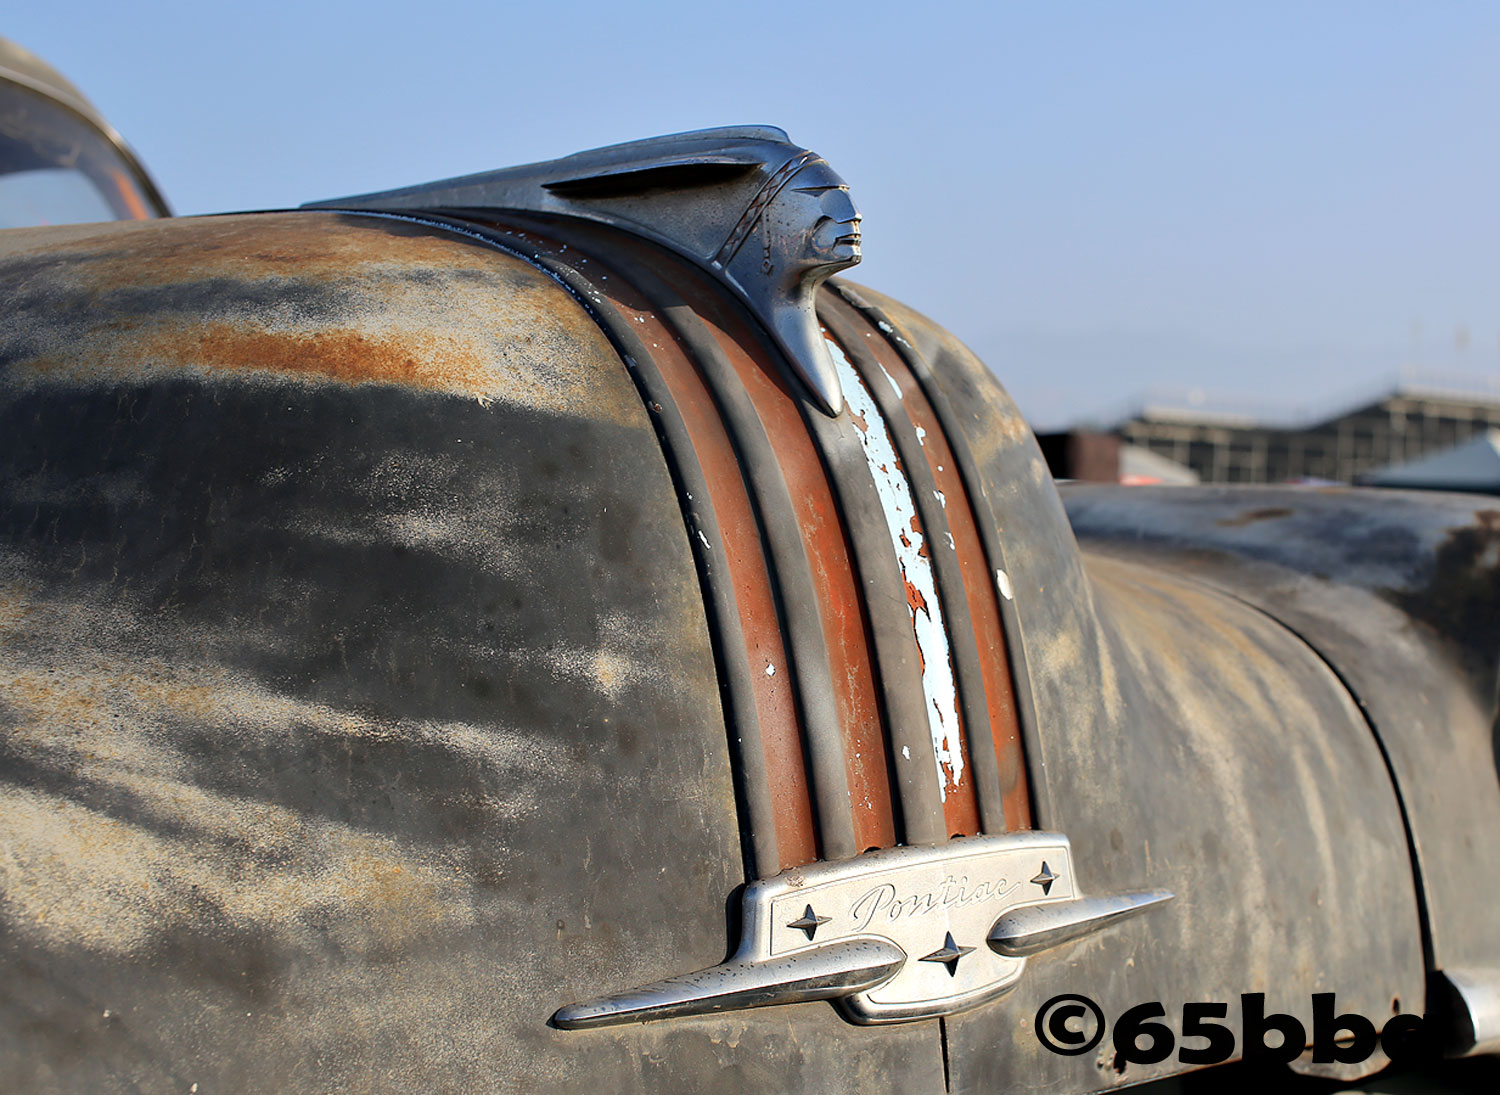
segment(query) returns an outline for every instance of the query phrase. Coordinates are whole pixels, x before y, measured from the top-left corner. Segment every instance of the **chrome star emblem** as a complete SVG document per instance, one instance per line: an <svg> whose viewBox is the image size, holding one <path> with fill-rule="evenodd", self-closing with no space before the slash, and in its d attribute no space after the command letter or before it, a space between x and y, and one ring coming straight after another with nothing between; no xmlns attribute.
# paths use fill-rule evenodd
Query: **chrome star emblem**
<svg viewBox="0 0 1500 1095"><path fill-rule="evenodd" d="M1049 895L1051 886L1060 877L1051 871L1045 859L1041 867L1041 871L1029 881L1041 886L1044 896Z"/></svg>
<svg viewBox="0 0 1500 1095"><path fill-rule="evenodd" d="M828 922L832 918L816 915L810 903L806 908L802 917L787 924L789 928L799 929L805 932L809 941L814 940L817 929L820 925Z"/></svg>
<svg viewBox="0 0 1500 1095"><path fill-rule="evenodd" d="M973 951L974 947L959 947L950 931L945 936L944 946L940 949L919 959L920 961L941 963L946 966L950 976L956 976L957 964L962 957Z"/></svg>

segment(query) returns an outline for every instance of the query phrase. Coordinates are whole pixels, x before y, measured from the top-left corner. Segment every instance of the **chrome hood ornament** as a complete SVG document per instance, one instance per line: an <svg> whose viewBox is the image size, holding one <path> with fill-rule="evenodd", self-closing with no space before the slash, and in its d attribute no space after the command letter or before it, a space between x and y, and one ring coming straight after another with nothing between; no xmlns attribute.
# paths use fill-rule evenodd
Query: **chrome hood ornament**
<svg viewBox="0 0 1500 1095"><path fill-rule="evenodd" d="M830 276L861 261L860 214L843 179L819 156L792 143L784 131L768 126L709 129L614 145L553 160L407 188L309 204L308 208L408 211L508 209L569 215L602 222L639 234L684 255L726 282L763 322L820 409L835 418L844 410L841 386L813 310L817 288Z"/></svg>
<svg viewBox="0 0 1500 1095"><path fill-rule="evenodd" d="M1069 841L1059 834L1028 832L963 839L935 847L907 847L790 870L745 889L742 943L730 961L702 971L560 1009L552 1019L557 1026L572 1029L829 998L850 1021L863 1024L893 1023L945 1015L992 1000L1018 983L1028 957L1137 914L1172 897L1165 890L1086 898L1075 887Z"/></svg>

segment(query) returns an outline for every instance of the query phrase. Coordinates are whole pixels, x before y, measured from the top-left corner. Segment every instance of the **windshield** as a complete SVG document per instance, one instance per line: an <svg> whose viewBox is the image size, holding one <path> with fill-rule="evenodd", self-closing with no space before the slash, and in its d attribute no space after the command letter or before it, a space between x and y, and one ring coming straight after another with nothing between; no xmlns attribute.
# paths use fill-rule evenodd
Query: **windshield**
<svg viewBox="0 0 1500 1095"><path fill-rule="evenodd" d="M0 81L0 228L152 218L157 212L137 182L132 167L99 132L65 108L15 85Z"/></svg>

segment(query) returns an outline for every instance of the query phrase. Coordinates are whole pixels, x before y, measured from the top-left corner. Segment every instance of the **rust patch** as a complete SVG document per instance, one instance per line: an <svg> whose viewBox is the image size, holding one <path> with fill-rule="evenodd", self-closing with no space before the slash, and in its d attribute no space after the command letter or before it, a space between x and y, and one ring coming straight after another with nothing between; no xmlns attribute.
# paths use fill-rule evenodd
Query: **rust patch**
<svg viewBox="0 0 1500 1095"><path fill-rule="evenodd" d="M8 232L0 243L0 294L7 297L13 322L0 335L0 352L10 383L116 384L187 371L217 377L290 379L302 383L391 384L576 417L642 426L647 422L631 385L600 383L600 372L625 369L581 305L541 271L506 253L435 229L378 218L300 212Z"/></svg>
<svg viewBox="0 0 1500 1095"><path fill-rule="evenodd" d="M189 361L201 369L248 369L327 378L346 383L391 383L467 393L487 404L492 381L480 348L451 336L405 333L380 336L349 329L329 329L305 333L248 330L225 323L213 323L142 341L141 357Z"/></svg>
<svg viewBox="0 0 1500 1095"><path fill-rule="evenodd" d="M702 291L696 278L686 295L734 366L761 419L787 483L810 562L832 675L832 689L841 730L857 849L889 847L895 844L894 806L883 729L883 718L876 688L862 589L854 571L852 547L819 452L801 417L797 397L787 390L779 367L771 360L760 339L716 295Z"/></svg>
<svg viewBox="0 0 1500 1095"><path fill-rule="evenodd" d="M1243 527L1260 521L1278 519L1291 516L1295 513L1291 507L1266 507L1247 511L1237 516L1218 520L1216 524L1222 527Z"/></svg>
<svg viewBox="0 0 1500 1095"><path fill-rule="evenodd" d="M588 278L598 292L634 327L671 392L711 492L710 502L727 557L723 562L733 587L750 670L755 707L767 772L778 860L767 873L815 862L818 857L814 804L802 748L801 727L792 690L789 658L784 646L768 564L762 546L760 530L734 448L710 391L672 328L638 289L591 250L585 251L574 242L567 247L530 231L519 234Z"/></svg>
<svg viewBox="0 0 1500 1095"><path fill-rule="evenodd" d="M708 288L701 273L677 259L623 238L617 246L632 248L643 262L656 266L697 315L735 369L762 422L786 480L809 557L830 664L833 696L841 729L856 845L861 850L893 846L896 840L893 795L862 590L853 565L853 551L819 453L800 415L797 396L790 392L762 340L717 288ZM773 785L781 774L771 769Z"/></svg>
<svg viewBox="0 0 1500 1095"><path fill-rule="evenodd" d="M904 579L908 604L913 613L920 612L925 614L929 613L929 608L926 600L922 593L909 579Z"/></svg>

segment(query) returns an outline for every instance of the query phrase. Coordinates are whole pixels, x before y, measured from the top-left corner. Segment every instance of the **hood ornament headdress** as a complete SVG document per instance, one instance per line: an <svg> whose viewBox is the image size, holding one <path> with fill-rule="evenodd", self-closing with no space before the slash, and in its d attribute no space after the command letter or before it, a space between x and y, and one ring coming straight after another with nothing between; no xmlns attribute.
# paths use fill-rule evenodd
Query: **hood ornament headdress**
<svg viewBox="0 0 1500 1095"><path fill-rule="evenodd" d="M615 145L549 161L391 191L308 204L313 208L408 211L475 208L519 210L563 214L606 223L639 234L693 260L728 284L764 323L818 407L834 417L844 409L840 384L813 310L816 290L830 275L860 262L860 215L845 183L819 155L794 145L783 130L762 126L709 129Z"/></svg>

